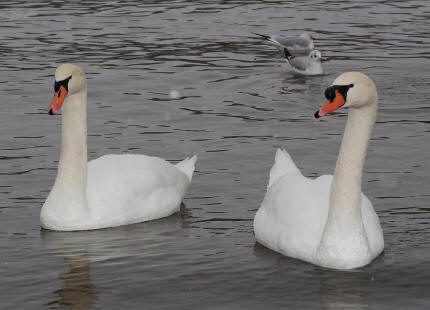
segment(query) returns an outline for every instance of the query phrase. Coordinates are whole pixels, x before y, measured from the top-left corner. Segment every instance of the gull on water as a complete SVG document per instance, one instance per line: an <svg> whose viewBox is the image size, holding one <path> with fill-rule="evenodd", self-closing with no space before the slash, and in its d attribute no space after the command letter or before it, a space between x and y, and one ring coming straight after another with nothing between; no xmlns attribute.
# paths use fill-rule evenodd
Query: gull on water
<svg viewBox="0 0 430 310"><path fill-rule="evenodd" d="M313 44L314 37L307 33L303 33L297 36L290 36L284 37L277 35L265 35L256 33L252 33L259 36L272 43L278 47L282 48L286 48L290 51L309 51L314 49L314 42Z"/></svg>
<svg viewBox="0 0 430 310"><path fill-rule="evenodd" d="M323 73L323 70L321 62L326 60L326 58L323 58L319 50L313 50L306 56L301 56L297 57L292 55L287 48L284 48L284 52L286 60L291 66L295 72L306 75L318 75Z"/></svg>

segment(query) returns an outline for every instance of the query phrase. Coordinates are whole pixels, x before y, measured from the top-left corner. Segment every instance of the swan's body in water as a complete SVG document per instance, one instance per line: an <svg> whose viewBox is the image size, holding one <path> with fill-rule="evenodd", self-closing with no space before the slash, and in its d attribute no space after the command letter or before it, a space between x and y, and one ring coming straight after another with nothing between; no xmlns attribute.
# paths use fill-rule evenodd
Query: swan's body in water
<svg viewBox="0 0 430 310"><path fill-rule="evenodd" d="M86 116L87 94L87 87L85 75L82 69L74 65L64 64L58 67L55 73L55 94L49 109L49 114L54 114L63 106L62 122L61 151L56 180L42 208L40 218L42 227L47 229L63 231L86 230L118 226L156 219L168 216L178 211L183 198L192 178L196 156L184 160L175 166L160 158L141 155L106 155L87 163L87 124Z"/></svg>
<svg viewBox="0 0 430 310"><path fill-rule="evenodd" d="M383 235L379 220L370 201L361 191L362 172L368 143L376 117L377 105L377 92L374 84L366 75L356 72L348 72L339 76L325 92L327 102L315 113L315 117L321 117L343 106L349 107L348 119L334 175L327 175L312 179L303 176L286 151L278 149L274 165L271 170L267 193L254 219L254 232L258 242L275 251L291 257L329 268L348 269L360 267L368 264L382 252L384 247Z"/></svg>

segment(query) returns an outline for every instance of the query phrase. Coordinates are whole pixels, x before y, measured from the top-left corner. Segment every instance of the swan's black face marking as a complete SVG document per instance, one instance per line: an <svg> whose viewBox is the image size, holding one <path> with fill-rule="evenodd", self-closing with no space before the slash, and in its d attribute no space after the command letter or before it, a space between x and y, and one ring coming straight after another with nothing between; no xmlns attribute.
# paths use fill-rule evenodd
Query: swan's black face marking
<svg viewBox="0 0 430 310"><path fill-rule="evenodd" d="M341 94L344 99L345 103L346 102L348 90L354 86L353 84L348 84L350 85L333 85L329 87L325 90L325 97L332 103L336 96L336 91Z"/></svg>
<svg viewBox="0 0 430 310"><path fill-rule="evenodd" d="M55 81L54 86L54 90L56 94L58 91L58 96L59 98L61 94L60 87L61 86L63 86L68 92L68 83L72 76L69 76L69 77L63 80L59 81Z"/></svg>
<svg viewBox="0 0 430 310"><path fill-rule="evenodd" d="M68 83L72 76L69 76L69 77L63 80L59 81L55 81L54 86L54 95L51 104L48 108L48 112L50 115L54 115L55 113L59 111L68 93Z"/></svg>
<svg viewBox="0 0 430 310"><path fill-rule="evenodd" d="M315 118L320 118L318 117L324 116L338 109L343 106L346 102L347 93L350 88L354 86L352 83L348 85L333 85L329 87L325 90L325 96L327 99L323 106L314 114Z"/></svg>

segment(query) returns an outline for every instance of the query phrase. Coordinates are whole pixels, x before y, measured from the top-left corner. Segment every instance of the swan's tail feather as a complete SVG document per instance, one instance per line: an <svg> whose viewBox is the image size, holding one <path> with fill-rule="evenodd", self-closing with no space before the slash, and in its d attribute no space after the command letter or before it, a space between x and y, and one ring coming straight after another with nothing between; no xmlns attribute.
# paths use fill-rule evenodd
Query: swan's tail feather
<svg viewBox="0 0 430 310"><path fill-rule="evenodd" d="M270 187L277 179L285 174L290 173L296 173L301 174L300 170L297 167L291 157L287 152L288 151L284 150L278 148L276 152L274 165L273 166L270 171L270 175L268 187Z"/></svg>
<svg viewBox="0 0 430 310"><path fill-rule="evenodd" d="M188 157L183 160L175 165L175 166L186 174L191 182L192 178L195 168L195 163L197 159L197 155L195 155L190 158Z"/></svg>

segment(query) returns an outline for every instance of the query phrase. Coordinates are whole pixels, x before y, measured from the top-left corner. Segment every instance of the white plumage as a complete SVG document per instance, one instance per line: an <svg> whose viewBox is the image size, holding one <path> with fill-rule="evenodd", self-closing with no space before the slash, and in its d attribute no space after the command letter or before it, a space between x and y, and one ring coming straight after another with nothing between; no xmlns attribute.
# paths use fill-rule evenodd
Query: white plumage
<svg viewBox="0 0 430 310"><path fill-rule="evenodd" d="M350 72L342 75L335 80L336 96L341 96L342 89L349 89L344 95L344 105L350 107L348 120L334 175L326 175L313 179L303 176L286 151L277 149L274 165L271 170L267 193L254 219L254 230L257 241L267 247L284 255L303 260L321 266L338 269L349 269L363 266L369 263L383 251L384 245L382 229L377 216L370 201L361 191L361 177L367 146L376 116L377 98L375 86L369 78L360 73ZM320 109L316 115L322 116L328 113L327 109L336 103L342 106L341 97L328 99L325 106Z"/></svg>
<svg viewBox="0 0 430 310"><path fill-rule="evenodd" d="M314 49L314 45L313 41L314 39L311 35L307 33L303 33L299 35L295 36L291 36L283 37L279 35L271 34L273 35L266 35L255 33L254 34L259 36L270 42L276 46L280 48L286 48L291 51L298 52L305 51L309 51Z"/></svg>
<svg viewBox="0 0 430 310"><path fill-rule="evenodd" d="M86 143L86 86L85 75L79 67L68 64L63 64L56 69L56 81L60 82L72 76L68 83L68 87L60 90L67 93L64 99L62 121L62 139L61 152L57 177L54 185L42 208L40 217L42 227L53 230L63 230L67 231L95 229L129 224L156 219L170 215L178 211L192 177L197 157L188 158L177 164L173 165L160 158L143 155L106 155L87 163ZM56 112L59 108L56 98L61 98L56 94L50 109L50 113Z"/></svg>
<svg viewBox="0 0 430 310"><path fill-rule="evenodd" d="M305 75L318 75L323 74L323 68L321 62L327 60L322 57L320 50L313 50L306 56L292 56L286 47L284 49L284 53L286 60L290 65L295 72Z"/></svg>

